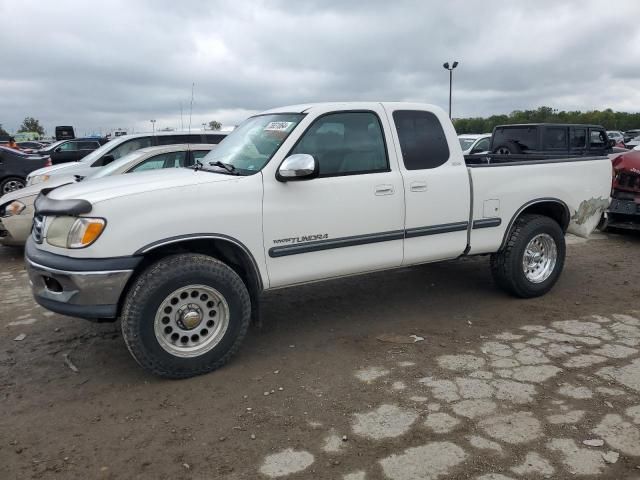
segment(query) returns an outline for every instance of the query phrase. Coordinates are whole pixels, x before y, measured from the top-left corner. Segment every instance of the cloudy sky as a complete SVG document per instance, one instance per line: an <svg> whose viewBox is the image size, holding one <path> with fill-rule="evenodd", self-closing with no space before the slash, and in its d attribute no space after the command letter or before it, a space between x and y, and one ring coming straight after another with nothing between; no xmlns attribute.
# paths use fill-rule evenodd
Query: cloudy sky
<svg viewBox="0 0 640 480"><path fill-rule="evenodd" d="M191 84L195 85L192 127L213 119L233 125L252 113L271 107L312 101L365 100L424 101L446 107L448 99L448 74L442 67L443 61L460 61L454 75L454 116L483 116L544 105L562 109L604 109L640 112L640 0L587 1L492 1L386 1L324 0L274 1L152 0L123 2L0 0L0 123L13 132L26 115L38 118L50 133L55 125L74 125L80 134L119 128L149 130L152 117L158 127L181 127L180 110L182 104L184 125L188 123Z"/></svg>

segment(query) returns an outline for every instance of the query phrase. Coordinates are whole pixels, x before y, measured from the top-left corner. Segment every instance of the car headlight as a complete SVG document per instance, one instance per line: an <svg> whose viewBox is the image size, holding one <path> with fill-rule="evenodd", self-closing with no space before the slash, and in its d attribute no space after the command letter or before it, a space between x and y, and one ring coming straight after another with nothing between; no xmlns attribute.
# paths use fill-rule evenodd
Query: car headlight
<svg viewBox="0 0 640 480"><path fill-rule="evenodd" d="M27 186L33 185L45 182L51 177L48 175L35 175L33 176L27 177Z"/></svg>
<svg viewBox="0 0 640 480"><path fill-rule="evenodd" d="M52 245L63 248L76 249L87 247L96 241L103 231L106 225L106 220L99 218L81 217L77 218L73 217L56 217L52 222L47 231L47 242Z"/></svg>
<svg viewBox="0 0 640 480"><path fill-rule="evenodd" d="M5 216L13 216L21 214L25 209L27 205L17 200L12 202L5 208Z"/></svg>

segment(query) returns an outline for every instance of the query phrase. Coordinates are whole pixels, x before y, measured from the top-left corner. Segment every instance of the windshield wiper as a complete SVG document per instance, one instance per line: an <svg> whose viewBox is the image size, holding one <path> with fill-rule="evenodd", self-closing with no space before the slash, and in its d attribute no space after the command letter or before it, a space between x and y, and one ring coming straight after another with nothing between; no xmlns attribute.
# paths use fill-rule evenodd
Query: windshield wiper
<svg viewBox="0 0 640 480"><path fill-rule="evenodd" d="M227 172L232 175L240 175L240 173L236 171L236 168L231 164L226 163L219 161L213 161L208 163L211 166L216 166L222 168Z"/></svg>

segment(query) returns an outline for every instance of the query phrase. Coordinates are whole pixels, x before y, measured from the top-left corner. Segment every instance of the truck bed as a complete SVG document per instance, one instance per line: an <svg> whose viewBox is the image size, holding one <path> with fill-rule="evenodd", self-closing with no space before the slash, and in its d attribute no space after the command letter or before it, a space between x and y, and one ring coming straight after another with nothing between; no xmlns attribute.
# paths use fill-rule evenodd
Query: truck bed
<svg viewBox="0 0 640 480"><path fill-rule="evenodd" d="M500 248L502 240L512 223L522 209L537 202L554 201L565 207L568 224L566 231L584 237L588 236L599 222L602 211L608 207L610 200L610 182L612 167L608 157L565 157L522 155L473 155L465 157L471 185L472 201L471 207L473 226L469 233L469 254L491 253Z"/></svg>

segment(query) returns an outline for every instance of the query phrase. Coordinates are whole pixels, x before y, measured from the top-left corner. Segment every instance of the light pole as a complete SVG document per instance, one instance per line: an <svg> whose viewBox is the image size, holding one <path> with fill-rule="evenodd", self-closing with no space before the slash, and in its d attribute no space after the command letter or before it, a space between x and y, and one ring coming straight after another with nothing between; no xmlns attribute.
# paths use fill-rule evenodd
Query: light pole
<svg viewBox="0 0 640 480"><path fill-rule="evenodd" d="M155 125L156 121L155 119L151 119L150 121L152 125L153 133L155 136Z"/></svg>
<svg viewBox="0 0 640 480"><path fill-rule="evenodd" d="M206 131L206 123L202 123L203 131Z"/></svg>
<svg viewBox="0 0 640 480"><path fill-rule="evenodd" d="M444 63L443 66L445 69L449 71L450 80L449 97L449 117L452 118L452 77L453 69L454 69L458 66L458 62L454 61L451 66L448 62Z"/></svg>

